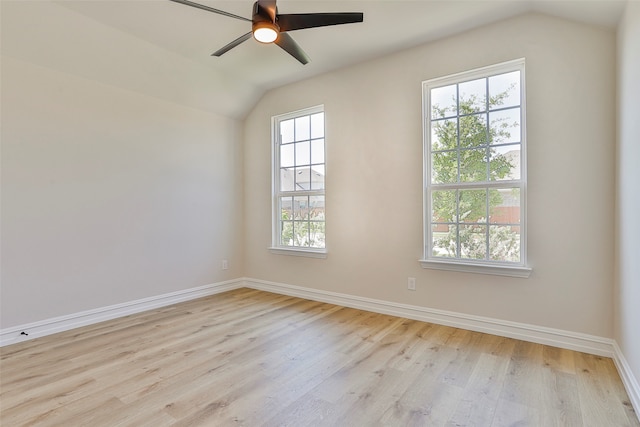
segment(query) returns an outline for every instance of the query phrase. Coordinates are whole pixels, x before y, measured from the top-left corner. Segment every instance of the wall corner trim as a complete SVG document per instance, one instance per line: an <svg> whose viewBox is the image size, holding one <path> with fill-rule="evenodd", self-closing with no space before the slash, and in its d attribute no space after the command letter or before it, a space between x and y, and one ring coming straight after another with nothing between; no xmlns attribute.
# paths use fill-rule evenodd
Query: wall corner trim
<svg viewBox="0 0 640 427"><path fill-rule="evenodd" d="M640 385L633 373L621 349L614 340L613 346L614 350L613 360L621 378L630 400L630 402L640 420Z"/></svg>
<svg viewBox="0 0 640 427"><path fill-rule="evenodd" d="M0 330L0 347L93 324L108 320L133 314L190 300L223 292L243 287L243 281L236 279L230 280L173 292L80 312L8 328ZM22 335L23 331L29 335Z"/></svg>

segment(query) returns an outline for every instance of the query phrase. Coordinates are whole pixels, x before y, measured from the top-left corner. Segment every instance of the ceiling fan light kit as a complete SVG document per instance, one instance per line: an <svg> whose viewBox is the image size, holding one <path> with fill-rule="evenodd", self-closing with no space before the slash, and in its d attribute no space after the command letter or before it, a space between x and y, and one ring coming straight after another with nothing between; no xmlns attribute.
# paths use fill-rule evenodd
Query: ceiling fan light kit
<svg viewBox="0 0 640 427"><path fill-rule="evenodd" d="M275 25L267 23L259 23L253 25L253 35L255 39L259 42L264 43L272 43L277 39L279 31Z"/></svg>
<svg viewBox="0 0 640 427"><path fill-rule="evenodd" d="M259 0L253 4L252 20L188 0L169 0L171 1L244 21L252 22L252 31L241 36L212 54L212 56L220 56L253 36L258 41L265 44L274 43L280 47L304 65L310 61L309 57L287 32L302 29L345 24L363 22L363 14L354 12L330 13L282 14L277 13L276 0Z"/></svg>

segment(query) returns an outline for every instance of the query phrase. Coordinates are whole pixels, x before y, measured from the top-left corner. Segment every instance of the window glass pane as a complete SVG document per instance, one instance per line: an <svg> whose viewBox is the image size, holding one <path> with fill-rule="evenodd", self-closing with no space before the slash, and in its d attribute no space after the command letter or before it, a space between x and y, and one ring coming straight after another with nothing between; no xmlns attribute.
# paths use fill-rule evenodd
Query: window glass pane
<svg viewBox="0 0 640 427"><path fill-rule="evenodd" d="M470 81L459 84L459 113L460 115L486 111L486 78Z"/></svg>
<svg viewBox="0 0 640 427"><path fill-rule="evenodd" d="M431 146L433 151L453 149L457 148L457 119L448 119L433 121L431 123Z"/></svg>
<svg viewBox="0 0 640 427"><path fill-rule="evenodd" d="M280 197L280 244L287 246L293 245L293 221L291 221L293 218L293 198L289 197Z"/></svg>
<svg viewBox="0 0 640 427"><path fill-rule="evenodd" d="M325 154L324 139L319 139L311 141L311 163L314 164L324 163L325 159Z"/></svg>
<svg viewBox="0 0 640 427"><path fill-rule="evenodd" d="M476 150L462 150L460 153L460 182L482 182L487 180L487 162L486 149L478 149Z"/></svg>
<svg viewBox="0 0 640 427"><path fill-rule="evenodd" d="M490 222L493 224L520 224L521 212L520 188L503 188L501 189L491 189L489 193L490 199Z"/></svg>
<svg viewBox="0 0 640 427"><path fill-rule="evenodd" d="M495 181L506 180L517 180L521 179L520 144L510 145L494 147L490 148L491 155L490 168L491 180Z"/></svg>
<svg viewBox="0 0 640 427"><path fill-rule="evenodd" d="M457 190L441 190L439 191L433 191L432 194L431 204L432 210L432 222L457 222L457 207L456 198Z"/></svg>
<svg viewBox="0 0 640 427"><path fill-rule="evenodd" d="M521 105L520 104L520 71L507 73L489 77L489 83L490 108L501 108Z"/></svg>
<svg viewBox="0 0 640 427"><path fill-rule="evenodd" d="M293 218L293 207L292 198L290 197L281 197L280 200L281 220L292 220Z"/></svg>
<svg viewBox="0 0 640 427"><path fill-rule="evenodd" d="M309 223L310 231L310 247L317 248L325 248L325 221L312 221Z"/></svg>
<svg viewBox="0 0 640 427"><path fill-rule="evenodd" d="M319 113L311 115L311 138L324 138L324 113Z"/></svg>
<svg viewBox="0 0 640 427"><path fill-rule="evenodd" d="M487 225L461 225L459 234L460 246L460 258L477 259L486 259L487 244L486 237Z"/></svg>
<svg viewBox="0 0 640 427"><path fill-rule="evenodd" d="M310 148L310 144L309 140L304 142L299 142L295 143L295 160L296 166L300 166L309 165L311 160Z"/></svg>
<svg viewBox="0 0 640 427"><path fill-rule="evenodd" d="M280 244L284 246L293 246L294 242L293 241L293 221L281 221L280 238Z"/></svg>
<svg viewBox="0 0 640 427"><path fill-rule="evenodd" d="M460 117L460 146L465 148L483 145L487 145L487 132L486 113L484 114L479 114Z"/></svg>
<svg viewBox="0 0 640 427"><path fill-rule="evenodd" d="M294 220L304 220L308 219L308 211L309 213L308 204L308 196L295 196L294 199L294 208L293 212L294 216L293 215Z"/></svg>
<svg viewBox="0 0 640 427"><path fill-rule="evenodd" d="M521 262L521 254L520 250L521 246L521 230L519 226L497 226L491 225L489 229L490 255L490 260L513 262Z"/></svg>
<svg viewBox="0 0 640 427"><path fill-rule="evenodd" d="M310 139L310 116L303 116L295 119L295 140L297 141L306 140Z"/></svg>
<svg viewBox="0 0 640 427"><path fill-rule="evenodd" d="M325 196L309 196L309 206L310 212L309 216L311 220L319 221L323 221L325 218Z"/></svg>
<svg viewBox="0 0 640 427"><path fill-rule="evenodd" d="M517 143L521 142L520 125L520 108L514 108L506 110L498 111L489 113L490 131L491 144L498 144Z"/></svg>
<svg viewBox="0 0 640 427"><path fill-rule="evenodd" d="M294 144L280 145L280 167L291 167L295 165L294 160Z"/></svg>
<svg viewBox="0 0 640 427"><path fill-rule="evenodd" d="M295 173L295 191L305 190L309 190L311 181L310 176L311 168L307 166L308 167L296 168Z"/></svg>
<svg viewBox="0 0 640 427"><path fill-rule="evenodd" d="M295 185L294 176L295 170L292 168L281 168L280 171L280 191L294 191Z"/></svg>
<svg viewBox="0 0 640 427"><path fill-rule="evenodd" d="M431 119L455 116L457 111L457 104L456 85L444 86L446 87L435 88L430 91L431 109Z"/></svg>
<svg viewBox="0 0 640 427"><path fill-rule="evenodd" d="M324 196L309 196L309 217L311 221L309 225L310 229L310 246L316 248L325 248L325 200Z"/></svg>
<svg viewBox="0 0 640 427"><path fill-rule="evenodd" d="M432 238L431 244L432 250L432 255L438 257L456 257L457 247L457 225L437 224L433 224L431 236Z"/></svg>
<svg viewBox="0 0 640 427"><path fill-rule="evenodd" d="M325 188L324 175L325 177L325 169L324 165L315 165L311 167L311 185L310 189L315 190L320 190Z"/></svg>
<svg viewBox="0 0 640 427"><path fill-rule="evenodd" d="M294 141L294 120L293 119L280 122L280 126L281 142L283 144L289 143Z"/></svg>
<svg viewBox="0 0 640 427"><path fill-rule="evenodd" d="M307 247L310 245L309 236L309 225L308 221L294 221L294 233L293 231L294 246L303 247Z"/></svg>
<svg viewBox="0 0 640 427"><path fill-rule="evenodd" d="M431 169L432 167L432 183L452 183L457 182L457 174L458 170L457 157L457 152L453 151L451 152L441 152L432 154Z"/></svg>
<svg viewBox="0 0 640 427"><path fill-rule="evenodd" d="M459 213L459 222L476 223L486 223L487 219L487 189L470 189L468 190L459 190L459 197L458 207Z"/></svg>

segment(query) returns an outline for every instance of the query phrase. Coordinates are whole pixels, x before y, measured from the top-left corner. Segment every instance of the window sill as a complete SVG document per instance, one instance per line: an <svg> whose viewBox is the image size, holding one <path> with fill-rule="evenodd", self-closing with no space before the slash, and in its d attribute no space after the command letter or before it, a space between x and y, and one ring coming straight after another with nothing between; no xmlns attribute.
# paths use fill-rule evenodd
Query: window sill
<svg viewBox="0 0 640 427"><path fill-rule="evenodd" d="M305 257L315 258L319 258L323 259L327 258L327 251L324 249L308 249L296 248L274 247L268 248L271 253L279 255L285 255Z"/></svg>
<svg viewBox="0 0 640 427"><path fill-rule="evenodd" d="M528 278L533 270L528 267L505 265L486 264L478 263L466 263L451 261L429 260L421 259L419 261L422 267L422 268L473 273L514 277L521 278Z"/></svg>

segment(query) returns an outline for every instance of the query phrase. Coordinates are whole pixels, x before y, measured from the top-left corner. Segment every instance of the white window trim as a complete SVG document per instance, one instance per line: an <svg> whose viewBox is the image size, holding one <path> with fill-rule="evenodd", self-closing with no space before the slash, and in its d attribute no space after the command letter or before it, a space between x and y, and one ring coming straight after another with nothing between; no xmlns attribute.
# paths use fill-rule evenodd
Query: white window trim
<svg viewBox="0 0 640 427"><path fill-rule="evenodd" d="M325 248L313 248L280 246L279 243L279 235L280 215L278 198L280 193L279 189L280 183L279 167L280 163L280 155L279 142L280 138L278 126L279 122L302 116L325 112L324 105L323 104L279 115L272 116L271 131L272 129L271 142L272 200L272 244L268 249L270 253L281 255L285 255L315 258L327 258L327 247L325 241ZM325 176L326 174L326 113L325 115ZM326 180L324 188L321 195L325 195L325 207L326 205ZM325 212L325 228L326 226L326 210Z"/></svg>
<svg viewBox="0 0 640 427"><path fill-rule="evenodd" d="M419 261L423 269L432 269L472 273L506 276L521 278L528 278L533 270L529 267L523 267L518 265L494 264L466 262L458 262L451 260L420 259Z"/></svg>
<svg viewBox="0 0 640 427"><path fill-rule="evenodd" d="M271 253L279 255L285 255L305 257L314 258L320 258L322 259L327 258L327 253L326 248L324 249L313 248L311 249L300 248L278 247L269 247L268 249Z"/></svg>
<svg viewBox="0 0 640 427"><path fill-rule="evenodd" d="M419 260L422 268L482 274L528 278L533 270L527 264L527 217L526 213L527 187L526 110L526 98L525 58L518 59L424 81L422 83L423 162L423 258ZM430 147L430 118L428 92L428 87L459 83L465 80L472 80L519 69L521 73L521 124L521 183L520 187L521 193L521 263L496 262L477 260L450 259L430 256L429 252L431 237L431 210L429 193L431 152Z"/></svg>

